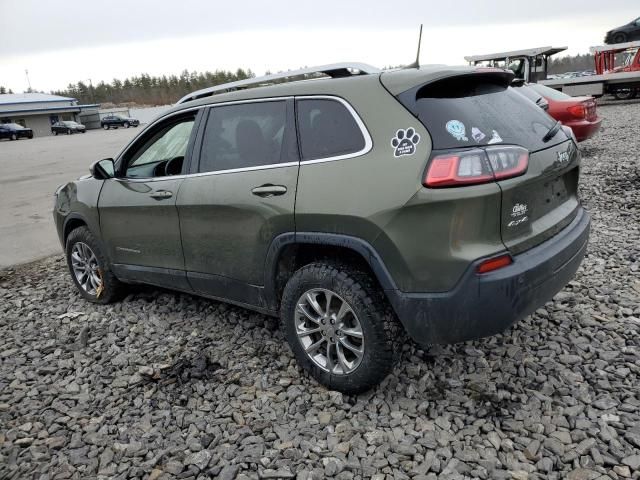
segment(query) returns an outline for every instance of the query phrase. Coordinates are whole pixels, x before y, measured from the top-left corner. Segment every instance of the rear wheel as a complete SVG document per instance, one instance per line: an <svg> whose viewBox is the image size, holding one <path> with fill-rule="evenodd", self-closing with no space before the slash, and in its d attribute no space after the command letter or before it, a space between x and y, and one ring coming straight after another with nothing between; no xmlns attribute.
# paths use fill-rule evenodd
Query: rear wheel
<svg viewBox="0 0 640 480"><path fill-rule="evenodd" d="M619 100L627 100L635 98L637 94L637 90L635 89L631 89L627 88L629 89L622 89L618 90L614 93L614 97Z"/></svg>
<svg viewBox="0 0 640 480"><path fill-rule="evenodd" d="M130 126L131 125L127 122L124 122L123 126L126 128L129 128Z"/></svg>
<svg viewBox="0 0 640 480"><path fill-rule="evenodd" d="M67 129L66 132L67 135L71 135L72 132L71 129Z"/></svg>
<svg viewBox="0 0 640 480"><path fill-rule="evenodd" d="M281 304L281 316L286 338L299 364L319 382L329 388L352 394L368 390L378 384L390 373L399 354L401 346L401 328L384 295L367 274L347 266L315 263L303 267L294 274L286 285Z"/></svg>
<svg viewBox="0 0 640 480"><path fill-rule="evenodd" d="M108 263L96 239L86 226L75 228L68 236L65 250L68 266L74 283L82 296L90 302L104 304L109 303L117 299L122 289L122 285L109 269Z"/></svg>
<svg viewBox="0 0 640 480"><path fill-rule="evenodd" d="M56 137L58 135L58 131L56 130L54 130L53 133Z"/></svg>
<svg viewBox="0 0 640 480"><path fill-rule="evenodd" d="M110 128L109 125L105 125L107 124L103 125L103 128L104 130L108 130Z"/></svg>
<svg viewBox="0 0 640 480"><path fill-rule="evenodd" d="M17 140L17 135L14 133L12 133L10 137L11 140L14 141L12 140Z"/></svg>

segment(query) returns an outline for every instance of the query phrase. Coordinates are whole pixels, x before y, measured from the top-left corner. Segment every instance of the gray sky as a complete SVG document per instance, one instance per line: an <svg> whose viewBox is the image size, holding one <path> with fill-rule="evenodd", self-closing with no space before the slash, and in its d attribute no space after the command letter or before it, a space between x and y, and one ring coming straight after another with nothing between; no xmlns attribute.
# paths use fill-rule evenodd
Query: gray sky
<svg viewBox="0 0 640 480"><path fill-rule="evenodd" d="M79 3L64 4L54 1L20 0L0 0L0 84L19 92L27 88L24 70L29 69L32 87L46 91L64 87L70 82L91 78L94 83L146 72L152 74L179 73L182 69L202 70L250 68L258 74L310 65L343 61L363 61L380 67L411 62L415 56L418 24L425 24L421 63L462 64L464 55L549 45L570 47L569 53L587 52L589 46L601 44L606 31L640 16L639 0L539 0L530 3L516 0L473 1L403 0L399 2L332 0L309 2L298 0L273 1L133 0L86 1Z"/></svg>

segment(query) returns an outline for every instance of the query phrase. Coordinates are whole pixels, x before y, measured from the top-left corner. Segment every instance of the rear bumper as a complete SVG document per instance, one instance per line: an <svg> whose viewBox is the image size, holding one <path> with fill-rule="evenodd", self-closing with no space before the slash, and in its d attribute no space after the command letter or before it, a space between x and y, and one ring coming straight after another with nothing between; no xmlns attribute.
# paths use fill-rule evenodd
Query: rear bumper
<svg viewBox="0 0 640 480"><path fill-rule="evenodd" d="M477 262L472 264L454 289L448 292L429 294L408 294L396 291L387 291L388 296L398 316L408 333L416 342L424 344L443 343L455 343L485 337L501 332L518 320L530 314L549 300L572 279L586 252L590 228L590 216L581 208L571 224L549 240L515 257L512 265L489 273L480 275L476 273Z"/></svg>
<svg viewBox="0 0 640 480"><path fill-rule="evenodd" d="M584 120L573 123L566 123L572 129L577 140L581 142L589 138L590 138L598 132L601 126L602 120L601 118L597 118L596 120L592 121Z"/></svg>

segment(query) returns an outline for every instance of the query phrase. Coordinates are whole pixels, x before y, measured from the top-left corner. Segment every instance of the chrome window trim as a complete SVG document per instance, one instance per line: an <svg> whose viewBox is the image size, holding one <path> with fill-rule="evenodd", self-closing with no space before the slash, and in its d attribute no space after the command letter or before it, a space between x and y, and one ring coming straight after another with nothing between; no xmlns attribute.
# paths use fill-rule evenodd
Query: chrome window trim
<svg viewBox="0 0 640 480"><path fill-rule="evenodd" d="M190 174L185 174L169 176L155 177L125 177L113 178L118 181L144 183L150 183L156 181L190 178L234 173L278 168L296 166L300 163L296 161L297 162L290 162L274 164L270 164L259 166L238 168L207 172L201 172Z"/></svg>
<svg viewBox="0 0 640 480"><path fill-rule="evenodd" d="M373 147L373 142L366 126L351 104L341 97L332 95L314 95L294 96L290 95L282 97L271 97L231 101L201 105L180 110L163 115L151 123L133 139L127 145L116 158L119 163L122 156L134 141L158 123L170 117L194 110L215 108L221 106L261 102L284 101L292 98L296 99L324 99L337 101L345 106L360 129L365 141L364 147L359 151L348 154L303 161L280 163L205 172L156 177L113 177L117 181L140 183L148 183L172 179L175 180L189 178L262 170L300 165L300 166L341 160L358 157L369 153Z"/></svg>
<svg viewBox="0 0 640 480"><path fill-rule="evenodd" d="M296 100L313 99L324 99L337 101L341 103L346 107L358 126L365 140L364 148L359 151L347 154L310 160L301 160L300 165L307 165L341 160L358 157L369 153L373 147L373 141L366 126L359 115L349 102L348 102L342 97L331 95L306 95L295 97Z"/></svg>

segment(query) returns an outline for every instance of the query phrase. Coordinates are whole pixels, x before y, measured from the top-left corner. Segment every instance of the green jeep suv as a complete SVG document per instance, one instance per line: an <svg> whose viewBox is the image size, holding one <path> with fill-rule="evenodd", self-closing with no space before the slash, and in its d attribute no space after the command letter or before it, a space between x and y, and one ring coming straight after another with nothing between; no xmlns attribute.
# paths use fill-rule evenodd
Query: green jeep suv
<svg viewBox="0 0 640 480"><path fill-rule="evenodd" d="M505 70L468 67L414 68L383 72L362 64L337 64L226 84L190 94L145 128L116 158L93 163L90 175L57 189L54 216L73 280L83 298L101 304L116 300L127 284L142 283L178 290L228 302L281 318L283 331L298 362L321 383L342 392L360 392L375 386L391 372L406 334L420 344L461 342L498 333L545 303L573 277L586 251L590 220L578 201L579 153L570 132L509 86L513 75Z"/></svg>

